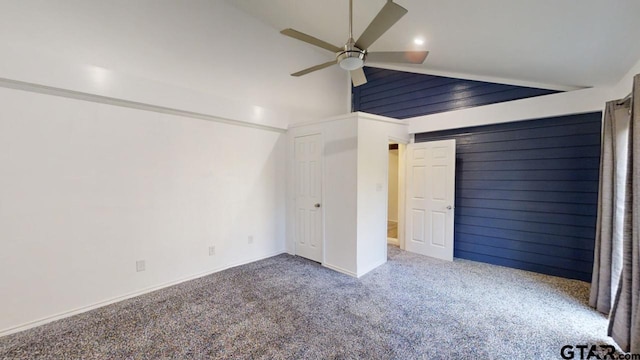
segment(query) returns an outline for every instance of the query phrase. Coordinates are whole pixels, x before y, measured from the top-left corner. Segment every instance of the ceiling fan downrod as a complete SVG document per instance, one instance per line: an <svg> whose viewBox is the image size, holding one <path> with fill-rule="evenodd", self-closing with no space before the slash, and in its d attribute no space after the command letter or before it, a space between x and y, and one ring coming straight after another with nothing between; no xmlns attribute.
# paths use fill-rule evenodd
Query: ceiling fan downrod
<svg viewBox="0 0 640 360"><path fill-rule="evenodd" d="M349 38L344 46L344 50L337 53L336 56L336 60L342 69L351 71L362 67L366 58L366 51L355 46L355 41L353 38L353 31L352 27L353 23L353 0L349 0Z"/></svg>

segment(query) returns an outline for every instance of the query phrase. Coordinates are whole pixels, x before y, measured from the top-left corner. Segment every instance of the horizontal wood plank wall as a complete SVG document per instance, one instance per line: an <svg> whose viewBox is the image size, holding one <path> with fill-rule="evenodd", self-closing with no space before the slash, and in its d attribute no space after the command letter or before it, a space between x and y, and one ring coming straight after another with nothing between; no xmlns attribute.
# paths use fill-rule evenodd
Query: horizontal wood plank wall
<svg viewBox="0 0 640 360"><path fill-rule="evenodd" d="M364 67L368 82L364 85L352 88L353 110L400 119L502 102L555 93L559 91L461 79L421 74L410 73L384 69Z"/></svg>
<svg viewBox="0 0 640 360"><path fill-rule="evenodd" d="M455 138L456 142L456 192L454 257L462 258L586 281L591 281L597 209L600 150L601 112L427 133L416 134L415 141L420 142Z"/></svg>

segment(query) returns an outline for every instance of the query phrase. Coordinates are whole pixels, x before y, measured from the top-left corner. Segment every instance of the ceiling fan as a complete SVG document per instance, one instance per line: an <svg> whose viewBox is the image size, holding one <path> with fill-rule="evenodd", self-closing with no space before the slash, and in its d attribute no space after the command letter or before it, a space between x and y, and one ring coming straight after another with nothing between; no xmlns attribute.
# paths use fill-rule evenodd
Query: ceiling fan
<svg viewBox="0 0 640 360"><path fill-rule="evenodd" d="M349 0L349 37L344 47L338 47L319 39L290 28L281 31L282 34L328 50L335 53L336 58L334 60L305 69L292 74L292 76L301 76L337 64L344 69L350 71L352 81L354 86L360 86L367 82L363 69L364 61L422 64L428 55L428 51L384 52L371 52L367 50L374 42L409 11L390 0L388 1L368 26L356 42L353 38L352 26L353 16L353 0Z"/></svg>

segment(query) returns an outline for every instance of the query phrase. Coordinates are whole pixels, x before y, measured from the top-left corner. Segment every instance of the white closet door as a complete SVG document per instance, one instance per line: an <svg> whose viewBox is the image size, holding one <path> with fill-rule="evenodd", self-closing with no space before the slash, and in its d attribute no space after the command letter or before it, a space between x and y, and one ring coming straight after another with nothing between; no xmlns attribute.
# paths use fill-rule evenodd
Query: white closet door
<svg viewBox="0 0 640 360"><path fill-rule="evenodd" d="M321 203L322 155L322 138L320 134L295 137L295 197L295 251L297 255L319 262L323 262L323 217Z"/></svg>

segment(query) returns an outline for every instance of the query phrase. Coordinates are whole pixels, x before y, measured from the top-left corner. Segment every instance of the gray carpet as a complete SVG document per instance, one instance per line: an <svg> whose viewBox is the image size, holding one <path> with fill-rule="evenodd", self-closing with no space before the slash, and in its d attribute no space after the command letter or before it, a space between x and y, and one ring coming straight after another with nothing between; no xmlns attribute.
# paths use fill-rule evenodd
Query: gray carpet
<svg viewBox="0 0 640 360"><path fill-rule="evenodd" d="M588 283L563 279L463 260L448 263L408 253L390 246L388 263L359 279L340 274L298 257L282 255L228 270L16 334L0 338L0 359L31 358L135 359L179 358L348 359L560 359L560 348L565 345L611 343L606 336L606 318L588 307Z"/></svg>

